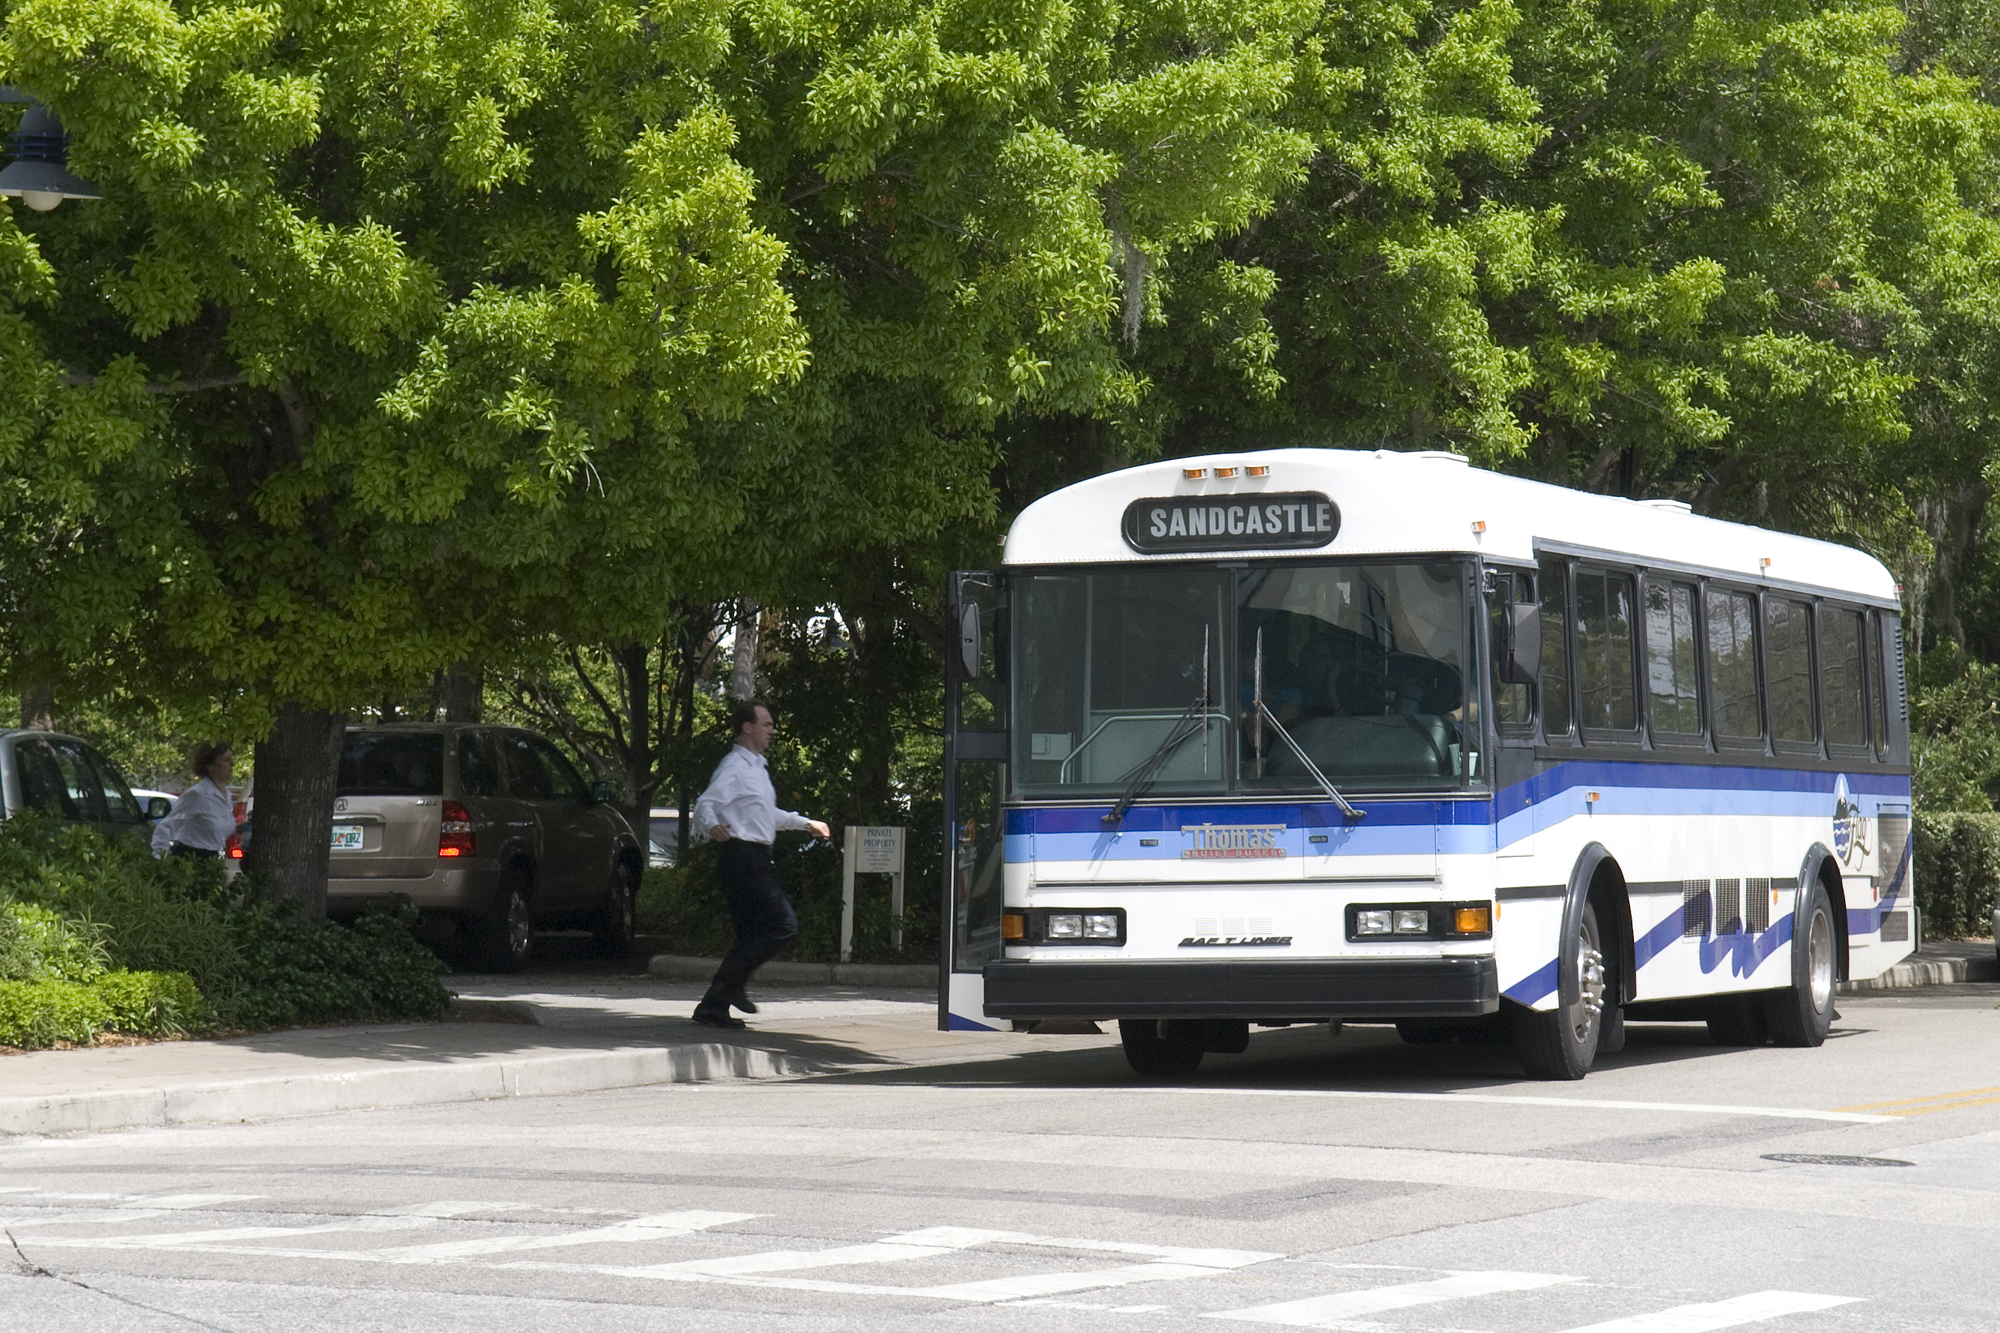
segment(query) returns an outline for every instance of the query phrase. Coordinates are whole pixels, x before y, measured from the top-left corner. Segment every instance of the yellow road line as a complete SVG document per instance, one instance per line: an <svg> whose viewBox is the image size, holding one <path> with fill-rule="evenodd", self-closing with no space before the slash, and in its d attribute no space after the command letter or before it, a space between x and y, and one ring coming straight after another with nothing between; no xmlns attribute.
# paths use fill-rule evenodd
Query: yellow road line
<svg viewBox="0 0 2000 1333"><path fill-rule="evenodd" d="M1927 1105L1952 1099L1974 1097L1986 1094L2000 1094L2000 1087L1984 1087L1984 1088L1942 1093L1904 1099L1852 1106L1838 1109L1846 1111L1859 1111L1880 1110L1895 1107Z"/></svg>
<svg viewBox="0 0 2000 1333"><path fill-rule="evenodd" d="M1883 1113L1895 1116L1904 1117L1935 1113L1940 1111L1996 1104L2000 1104L2000 1096L1965 1101L1949 1102L1936 1105L1919 1107L1901 1111Z"/></svg>

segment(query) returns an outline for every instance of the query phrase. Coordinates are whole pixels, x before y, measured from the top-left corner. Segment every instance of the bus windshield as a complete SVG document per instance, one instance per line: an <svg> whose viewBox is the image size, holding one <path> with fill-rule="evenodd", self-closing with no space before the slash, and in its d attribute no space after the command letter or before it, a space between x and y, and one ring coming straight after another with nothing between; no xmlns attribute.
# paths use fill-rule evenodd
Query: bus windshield
<svg viewBox="0 0 2000 1333"><path fill-rule="evenodd" d="M1013 582L1014 769L1016 790L1026 796L1086 796L1116 793L1138 779L1154 795L1313 791L1318 785L1299 750L1334 784L1362 789L1454 787L1477 775L1477 727L1467 725L1468 640L1467 569L1461 562L1293 564L1229 568L1187 566L1025 573ZM1270 720L1261 720L1255 708L1260 660L1262 697Z"/></svg>

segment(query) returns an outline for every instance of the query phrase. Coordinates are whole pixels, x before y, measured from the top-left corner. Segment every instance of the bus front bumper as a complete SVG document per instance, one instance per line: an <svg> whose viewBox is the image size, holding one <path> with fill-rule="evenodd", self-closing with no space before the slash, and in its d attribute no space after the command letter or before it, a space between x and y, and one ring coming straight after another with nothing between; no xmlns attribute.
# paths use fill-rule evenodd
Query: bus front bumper
<svg viewBox="0 0 2000 1333"><path fill-rule="evenodd" d="M1495 1012L1499 1006L1496 964L1493 958L1437 957L1429 958L1187 962L1074 962L1008 961L988 963L984 970L984 1010L988 1016L1001 1019L1074 1018L1098 1020L1129 1018L1214 1018L1303 1020L1432 1017L1474 1017Z"/></svg>

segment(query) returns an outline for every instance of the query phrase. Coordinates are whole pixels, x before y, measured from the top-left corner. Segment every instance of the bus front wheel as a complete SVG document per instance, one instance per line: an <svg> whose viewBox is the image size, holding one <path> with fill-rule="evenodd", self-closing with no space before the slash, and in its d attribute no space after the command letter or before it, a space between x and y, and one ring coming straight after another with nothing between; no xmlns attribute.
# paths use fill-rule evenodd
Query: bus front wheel
<svg viewBox="0 0 2000 1333"><path fill-rule="evenodd" d="M1595 909L1586 902L1575 937L1565 942L1562 965L1575 971L1579 999L1574 1003L1541 1013L1520 1005L1512 1010L1513 1045L1524 1070L1532 1078L1548 1080L1575 1080L1583 1078L1594 1062L1599 1046L1607 985L1606 961Z"/></svg>
<svg viewBox="0 0 2000 1333"><path fill-rule="evenodd" d="M1795 918L1792 942L1792 985L1765 996L1765 1015L1771 1036L1780 1047L1819 1047L1825 1040L1834 1016L1838 939L1830 898L1824 885L1814 878Z"/></svg>
<svg viewBox="0 0 2000 1333"><path fill-rule="evenodd" d="M1120 1020L1119 1026L1122 1045L1129 1064L1136 1073L1148 1077L1183 1077L1196 1072L1205 1053L1202 1025L1195 1021L1173 1020Z"/></svg>

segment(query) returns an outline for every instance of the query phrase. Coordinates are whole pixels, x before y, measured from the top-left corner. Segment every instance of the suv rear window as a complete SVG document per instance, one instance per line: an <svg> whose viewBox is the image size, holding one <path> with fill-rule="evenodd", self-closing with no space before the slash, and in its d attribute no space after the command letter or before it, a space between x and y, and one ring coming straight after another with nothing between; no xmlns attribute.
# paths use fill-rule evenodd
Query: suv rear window
<svg viewBox="0 0 2000 1333"><path fill-rule="evenodd" d="M347 734L340 760L337 783L339 795L391 795L442 796L444 737L440 734L357 731Z"/></svg>

